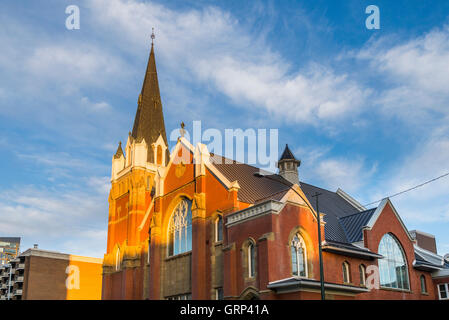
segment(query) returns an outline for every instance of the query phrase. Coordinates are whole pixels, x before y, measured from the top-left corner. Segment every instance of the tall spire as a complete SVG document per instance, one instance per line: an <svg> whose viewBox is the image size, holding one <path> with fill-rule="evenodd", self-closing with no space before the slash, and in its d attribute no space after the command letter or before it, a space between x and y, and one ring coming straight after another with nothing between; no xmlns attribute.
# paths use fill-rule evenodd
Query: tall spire
<svg viewBox="0 0 449 320"><path fill-rule="evenodd" d="M145 140L149 147L148 150L148 162L154 162L154 153L151 146L158 138L161 134L166 146L168 147L162 107L159 88L154 51L154 46L153 42L154 36L154 30L151 37L152 39L151 50L143 83L141 92L138 101L138 106L131 136L138 142ZM168 162L169 156L168 148L167 149L166 161Z"/></svg>

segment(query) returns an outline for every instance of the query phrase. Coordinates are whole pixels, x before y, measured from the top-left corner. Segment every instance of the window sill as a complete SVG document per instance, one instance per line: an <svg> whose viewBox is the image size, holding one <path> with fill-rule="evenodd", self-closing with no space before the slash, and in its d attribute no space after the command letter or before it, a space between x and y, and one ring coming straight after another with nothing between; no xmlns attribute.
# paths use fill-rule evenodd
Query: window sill
<svg viewBox="0 0 449 320"><path fill-rule="evenodd" d="M188 251L188 252L181 253L176 255L166 257L165 260L166 261L172 260L186 256L191 255L192 251Z"/></svg>
<svg viewBox="0 0 449 320"><path fill-rule="evenodd" d="M216 246L222 245L223 243L223 241L221 240L219 241L215 241L214 244Z"/></svg>
<svg viewBox="0 0 449 320"><path fill-rule="evenodd" d="M393 288L387 287L382 287L382 286L378 289L388 291L400 292L407 293L412 293L412 291L408 289Z"/></svg>

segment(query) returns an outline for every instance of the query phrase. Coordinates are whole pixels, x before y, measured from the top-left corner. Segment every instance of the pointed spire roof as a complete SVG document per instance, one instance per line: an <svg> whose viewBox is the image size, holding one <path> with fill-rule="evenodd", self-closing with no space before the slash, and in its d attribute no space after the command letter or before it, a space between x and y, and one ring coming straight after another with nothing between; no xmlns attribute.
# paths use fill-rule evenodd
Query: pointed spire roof
<svg viewBox="0 0 449 320"><path fill-rule="evenodd" d="M120 140L118 148L114 156L115 159L118 159L124 154L121 146L121 142Z"/></svg>
<svg viewBox="0 0 449 320"><path fill-rule="evenodd" d="M279 161L284 160L297 160L294 156L292 152L290 150L288 146L288 144L286 144L286 146L283 152Z"/></svg>
<svg viewBox="0 0 449 320"><path fill-rule="evenodd" d="M138 101L138 105L133 128L131 135L137 142L141 142L144 138L148 146L148 162L154 162L154 154L151 146L158 138L161 134L166 145L168 146L163 113L158 81L154 51L154 46L152 42L150 54L144 79L141 92ZM166 158L168 162L169 157L168 148Z"/></svg>

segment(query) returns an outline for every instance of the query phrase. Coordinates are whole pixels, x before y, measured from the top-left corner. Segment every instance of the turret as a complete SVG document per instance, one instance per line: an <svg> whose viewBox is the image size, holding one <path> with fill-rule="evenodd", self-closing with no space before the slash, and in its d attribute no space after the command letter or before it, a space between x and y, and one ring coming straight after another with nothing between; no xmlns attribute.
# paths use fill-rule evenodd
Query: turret
<svg viewBox="0 0 449 320"><path fill-rule="evenodd" d="M287 144L281 157L278 162L279 174L285 179L291 183L299 185L298 167L300 166L301 161L296 159L293 154L290 150Z"/></svg>

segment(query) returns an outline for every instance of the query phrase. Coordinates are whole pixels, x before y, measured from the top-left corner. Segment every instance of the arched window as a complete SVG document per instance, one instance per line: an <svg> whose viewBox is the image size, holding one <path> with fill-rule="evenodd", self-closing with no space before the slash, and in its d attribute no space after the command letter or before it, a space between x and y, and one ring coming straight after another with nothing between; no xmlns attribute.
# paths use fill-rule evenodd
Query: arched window
<svg viewBox="0 0 449 320"><path fill-rule="evenodd" d="M366 284L366 269L364 265L362 263L359 267L360 279L360 285L365 286Z"/></svg>
<svg viewBox="0 0 449 320"><path fill-rule="evenodd" d="M306 247L303 239L298 232L293 238L291 242L291 252L292 270L292 274L298 276L307 277L307 262Z"/></svg>
<svg viewBox="0 0 449 320"><path fill-rule="evenodd" d="M380 241L379 246L378 253L385 257L379 260L380 285L384 287L408 290L410 289L409 283L408 272L406 260L401 246L395 237L390 234L385 234Z"/></svg>
<svg viewBox="0 0 449 320"><path fill-rule="evenodd" d="M192 222L191 201L184 198L176 207L171 217L168 229L169 246L168 251L168 255L171 256L186 252L191 251L192 247Z"/></svg>
<svg viewBox="0 0 449 320"><path fill-rule="evenodd" d="M345 261L346 262L343 262L342 266L343 278L343 282L346 283L350 283L350 268L349 263Z"/></svg>
<svg viewBox="0 0 449 320"><path fill-rule="evenodd" d="M116 271L120 270L120 249L118 248L116 253L115 264L115 269Z"/></svg>
<svg viewBox="0 0 449 320"><path fill-rule="evenodd" d="M427 290L425 276L423 275L420 276L421 289L421 293L427 293Z"/></svg>
<svg viewBox="0 0 449 320"><path fill-rule="evenodd" d="M255 276L255 247L254 243L250 242L248 246L248 260L248 275L250 278Z"/></svg>
<svg viewBox="0 0 449 320"><path fill-rule="evenodd" d="M218 216L215 222L215 242L222 241L223 235L223 220L221 215L218 215Z"/></svg>

